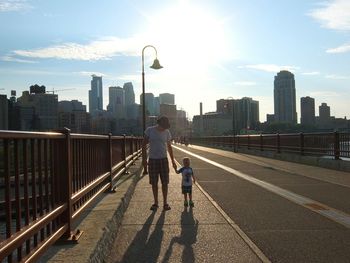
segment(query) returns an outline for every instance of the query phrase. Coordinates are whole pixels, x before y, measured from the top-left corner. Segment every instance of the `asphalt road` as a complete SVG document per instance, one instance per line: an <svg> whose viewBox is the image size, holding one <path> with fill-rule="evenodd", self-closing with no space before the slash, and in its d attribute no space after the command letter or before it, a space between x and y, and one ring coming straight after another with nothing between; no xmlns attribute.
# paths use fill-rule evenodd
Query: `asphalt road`
<svg viewBox="0 0 350 263"><path fill-rule="evenodd" d="M191 156L191 164L199 183L221 207L226 213L248 236L272 262L350 262L350 229L339 223L270 191L265 189L258 185L241 178L232 173L222 169L198 158ZM176 145L179 147L255 178L304 197L310 198L334 209L350 214L350 188L345 186L311 178L301 175L296 171L285 171L269 162L268 164L252 162L248 160L239 160L235 154L224 156L218 154L213 150L206 151ZM174 156L181 164L181 159L189 154L174 148ZM323 172L333 172L327 169ZM299 169L304 169L301 165Z"/></svg>

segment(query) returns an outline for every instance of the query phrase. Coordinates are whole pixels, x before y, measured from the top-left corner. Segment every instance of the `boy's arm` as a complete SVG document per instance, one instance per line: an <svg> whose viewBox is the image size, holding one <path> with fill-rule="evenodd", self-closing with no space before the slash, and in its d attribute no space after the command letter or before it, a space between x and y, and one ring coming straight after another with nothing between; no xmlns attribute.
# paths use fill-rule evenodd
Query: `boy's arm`
<svg viewBox="0 0 350 263"><path fill-rule="evenodd" d="M192 171L192 178L194 183L196 183L196 179L194 174L193 169L191 169Z"/></svg>

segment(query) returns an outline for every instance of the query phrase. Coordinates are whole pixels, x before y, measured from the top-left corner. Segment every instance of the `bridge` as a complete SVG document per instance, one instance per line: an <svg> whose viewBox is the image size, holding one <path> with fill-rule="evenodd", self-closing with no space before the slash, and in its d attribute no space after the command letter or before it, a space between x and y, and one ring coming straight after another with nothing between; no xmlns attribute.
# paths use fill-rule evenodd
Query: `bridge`
<svg viewBox="0 0 350 263"><path fill-rule="evenodd" d="M173 209L165 212L160 209L154 213L148 209L152 201L151 189L140 168L141 138L126 136L111 136L71 134L66 130L58 133L0 132L1 206L0 259L5 262L63 261L67 260L79 262L93 261L120 262L326 262L347 262L350 257L350 203L348 197L350 193L349 162L343 160L349 157L349 134L343 133L232 136L222 137L192 138L189 146L174 144L174 155L179 163L184 156L189 156L198 181L194 188L194 209L184 208L180 187L180 177L171 171L170 180L169 201ZM120 202L125 206L114 226L103 227L98 223L105 218L91 220L92 227L81 223L90 221L87 211L91 206L97 207L106 201L109 210L117 210L114 202ZM113 233L108 248L96 249L99 241L92 229L97 226ZM96 241L88 252L89 236ZM97 210L99 214L107 209L105 203L103 208ZM133 183L123 186L131 178ZM86 255L78 255L83 249Z"/></svg>

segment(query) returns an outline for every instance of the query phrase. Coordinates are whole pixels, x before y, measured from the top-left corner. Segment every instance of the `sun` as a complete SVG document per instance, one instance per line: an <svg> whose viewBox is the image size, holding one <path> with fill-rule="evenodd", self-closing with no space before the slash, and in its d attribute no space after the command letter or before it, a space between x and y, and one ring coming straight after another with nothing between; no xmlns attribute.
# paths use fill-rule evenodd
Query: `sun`
<svg viewBox="0 0 350 263"><path fill-rule="evenodd" d="M207 69L212 65L219 62L226 56L229 51L226 44L224 29L222 21L213 15L208 11L203 9L199 6L193 6L187 1L180 1L177 5L162 11L157 15L153 15L150 21L149 29L147 30L146 37L156 44L158 49L162 56L162 60L175 69L185 71L191 70L192 75L196 69L200 71Z"/></svg>

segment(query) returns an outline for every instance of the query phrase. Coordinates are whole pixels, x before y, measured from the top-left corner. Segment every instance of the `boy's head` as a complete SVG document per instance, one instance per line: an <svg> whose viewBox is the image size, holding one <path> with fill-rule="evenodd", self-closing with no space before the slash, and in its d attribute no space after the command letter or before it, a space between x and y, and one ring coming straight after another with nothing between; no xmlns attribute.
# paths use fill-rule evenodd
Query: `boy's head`
<svg viewBox="0 0 350 263"><path fill-rule="evenodd" d="M183 159L183 166L188 167L190 166L190 158L186 157L184 158Z"/></svg>

